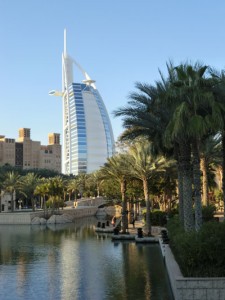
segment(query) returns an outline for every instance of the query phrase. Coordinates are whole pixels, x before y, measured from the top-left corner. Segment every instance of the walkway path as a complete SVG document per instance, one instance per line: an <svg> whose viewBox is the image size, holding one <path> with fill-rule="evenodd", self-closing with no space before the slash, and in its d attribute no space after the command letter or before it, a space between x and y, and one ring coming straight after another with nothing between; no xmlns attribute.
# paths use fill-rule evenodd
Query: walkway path
<svg viewBox="0 0 225 300"><path fill-rule="evenodd" d="M131 234L137 234L137 228L143 228L144 226L144 224L142 220L136 220L135 222L135 226L134 228L132 224L128 224L128 230L130 233Z"/></svg>
<svg viewBox="0 0 225 300"><path fill-rule="evenodd" d="M144 223L141 218L140 220L136 220L135 223L135 229L132 224L128 224L128 230L130 234L137 234L137 229L139 228L143 228L144 231ZM157 236L160 235L161 231L163 228L164 227L156 226L152 226L152 234L153 236Z"/></svg>

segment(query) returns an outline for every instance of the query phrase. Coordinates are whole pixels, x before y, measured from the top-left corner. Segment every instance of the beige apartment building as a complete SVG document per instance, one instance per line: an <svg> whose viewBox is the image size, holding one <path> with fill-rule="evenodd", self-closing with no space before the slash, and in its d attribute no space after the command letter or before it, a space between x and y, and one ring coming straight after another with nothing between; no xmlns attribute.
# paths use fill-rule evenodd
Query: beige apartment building
<svg viewBox="0 0 225 300"><path fill-rule="evenodd" d="M30 132L30 128L20 128L19 131L19 136L18 140L13 139L0 135L0 166L7 164L25 169L50 169L61 173L61 155L60 134L56 133L50 133L48 136L48 145L44 146L39 141L35 141L31 140Z"/></svg>

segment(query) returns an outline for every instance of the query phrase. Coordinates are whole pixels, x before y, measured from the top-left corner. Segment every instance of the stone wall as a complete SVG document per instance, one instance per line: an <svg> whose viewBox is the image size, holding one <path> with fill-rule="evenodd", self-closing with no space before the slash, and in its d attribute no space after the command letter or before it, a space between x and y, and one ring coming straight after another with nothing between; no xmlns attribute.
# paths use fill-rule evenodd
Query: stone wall
<svg viewBox="0 0 225 300"><path fill-rule="evenodd" d="M165 263L170 281L175 300L225 300L225 278L188 278L183 276L177 263L169 246L163 244L160 238L160 246L162 251L162 255L164 256Z"/></svg>
<svg viewBox="0 0 225 300"><path fill-rule="evenodd" d="M0 213L0 225L7 224L17 225L18 224L31 224L31 217L29 212L19 212L17 213Z"/></svg>
<svg viewBox="0 0 225 300"><path fill-rule="evenodd" d="M68 214L74 216L74 218L79 218L83 217L92 216L96 215L98 209L97 207L93 207L90 206L86 207L79 207L75 209L66 209L62 211L59 211L64 213L62 214Z"/></svg>
<svg viewBox="0 0 225 300"><path fill-rule="evenodd" d="M76 207L97 206L97 207L102 205L106 203L106 200L104 198L100 197L95 197L97 198L84 198L78 199L75 203L75 205Z"/></svg>
<svg viewBox="0 0 225 300"><path fill-rule="evenodd" d="M37 211L35 212L26 212L6 213L0 213L0 225L7 224L13 224L11 225L20 224L31 224L31 222L34 217L43 217L45 212L41 211ZM74 219L79 218L91 216L95 215L97 211L97 207L81 207L83 208L71 209L59 210L59 214L67 214L71 215ZM51 213L49 212L48 216L50 217Z"/></svg>
<svg viewBox="0 0 225 300"><path fill-rule="evenodd" d="M177 297L176 299L183 300L187 300L185 299L192 300L224 300L225 298L225 278L176 278L176 289L177 289L176 293Z"/></svg>

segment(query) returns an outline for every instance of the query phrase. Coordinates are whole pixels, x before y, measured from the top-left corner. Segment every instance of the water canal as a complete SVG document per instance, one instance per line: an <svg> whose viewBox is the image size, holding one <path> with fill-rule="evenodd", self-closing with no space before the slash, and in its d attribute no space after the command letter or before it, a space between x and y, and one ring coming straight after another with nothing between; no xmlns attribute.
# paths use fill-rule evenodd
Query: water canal
<svg viewBox="0 0 225 300"><path fill-rule="evenodd" d="M94 217L78 220L74 223L65 225L53 225L49 227L22 225L18 226L12 225L0 225L0 299L9 300L25 299L40 300L45 299L56 300L60 299L71 300L134 300L168 300L172 299L170 288L159 247L157 244L137 245L133 242L112 242L109 235L97 235L93 229L97 221Z"/></svg>

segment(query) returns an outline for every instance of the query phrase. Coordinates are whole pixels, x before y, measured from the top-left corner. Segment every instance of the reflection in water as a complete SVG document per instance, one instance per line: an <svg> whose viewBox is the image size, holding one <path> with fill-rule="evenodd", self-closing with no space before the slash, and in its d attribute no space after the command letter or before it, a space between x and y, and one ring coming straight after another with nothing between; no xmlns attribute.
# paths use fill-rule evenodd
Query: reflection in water
<svg viewBox="0 0 225 300"><path fill-rule="evenodd" d="M128 299L143 300L172 299L162 259L158 245L137 245L133 242L112 242L109 235L95 235L94 226L97 221L95 217L79 219L74 223L59 225L52 225L47 227L22 225L18 226L0 226L0 299L62 299L89 300Z"/></svg>

